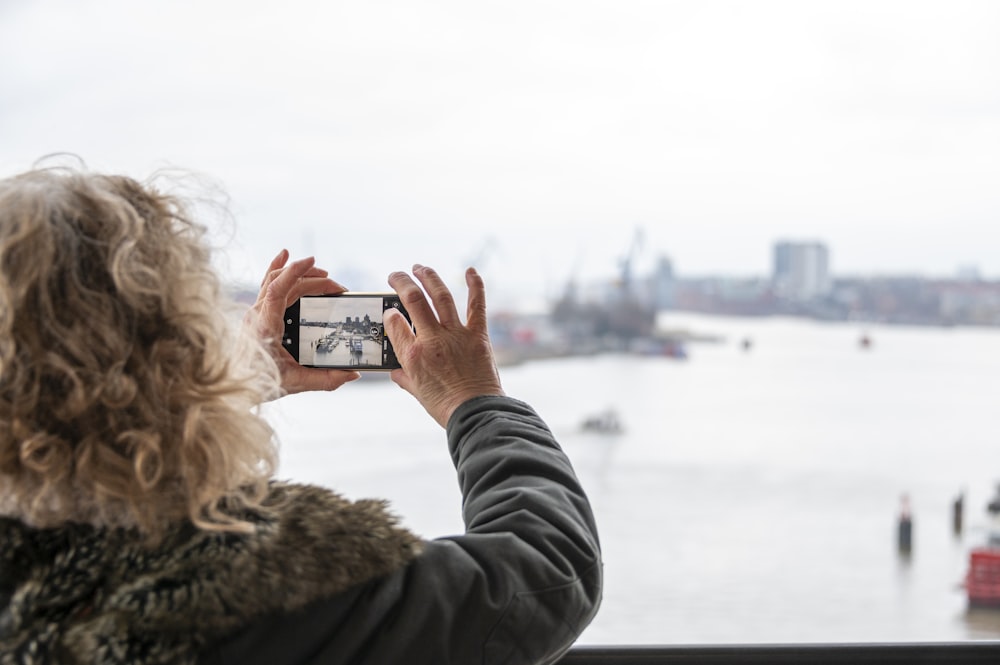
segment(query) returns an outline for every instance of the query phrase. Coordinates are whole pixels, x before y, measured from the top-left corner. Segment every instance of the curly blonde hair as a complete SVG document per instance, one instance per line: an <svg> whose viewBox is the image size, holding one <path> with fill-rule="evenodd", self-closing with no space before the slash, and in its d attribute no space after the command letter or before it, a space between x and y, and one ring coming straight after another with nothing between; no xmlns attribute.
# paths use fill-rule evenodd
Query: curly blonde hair
<svg viewBox="0 0 1000 665"><path fill-rule="evenodd" d="M0 492L4 510L41 527L72 521L137 527L155 539L167 524L186 517L201 528L242 531L251 528L237 516L242 508L260 506L278 461L274 431L255 409L277 393L278 372L263 343L242 332L212 268L206 228L193 220L186 202L126 177L96 174L79 169L41 168L0 181Z"/></svg>

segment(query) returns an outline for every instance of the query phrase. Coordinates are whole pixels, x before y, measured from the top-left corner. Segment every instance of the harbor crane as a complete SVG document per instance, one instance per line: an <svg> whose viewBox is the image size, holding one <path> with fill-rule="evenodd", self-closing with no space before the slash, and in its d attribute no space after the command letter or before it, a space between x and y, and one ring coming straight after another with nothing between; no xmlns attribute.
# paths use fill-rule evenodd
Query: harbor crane
<svg viewBox="0 0 1000 665"><path fill-rule="evenodd" d="M644 245L644 233L641 227L636 227L633 236L631 244L626 255L619 260L620 274L619 288L627 295L632 295L633 283L633 277L632 273L634 264Z"/></svg>

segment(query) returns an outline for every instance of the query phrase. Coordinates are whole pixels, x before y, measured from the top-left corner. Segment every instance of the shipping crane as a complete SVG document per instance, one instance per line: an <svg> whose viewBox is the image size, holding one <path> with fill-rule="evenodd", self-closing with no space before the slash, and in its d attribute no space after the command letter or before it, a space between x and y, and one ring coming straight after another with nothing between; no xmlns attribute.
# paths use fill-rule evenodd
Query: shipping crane
<svg viewBox="0 0 1000 665"><path fill-rule="evenodd" d="M644 233L641 227L636 227L633 236L631 244L626 255L619 260L620 274L619 288L625 295L632 296L633 282L633 275L632 277L633 266L644 244Z"/></svg>

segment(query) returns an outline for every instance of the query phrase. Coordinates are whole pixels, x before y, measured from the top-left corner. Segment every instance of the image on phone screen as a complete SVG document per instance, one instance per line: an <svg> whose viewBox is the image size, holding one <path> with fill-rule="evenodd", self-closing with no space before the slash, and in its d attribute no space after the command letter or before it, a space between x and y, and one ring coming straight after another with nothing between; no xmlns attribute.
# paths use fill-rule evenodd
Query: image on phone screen
<svg viewBox="0 0 1000 665"><path fill-rule="evenodd" d="M313 367L362 370L369 369L393 369L400 366L384 330L383 316L386 309L393 308L403 311L396 294L345 294L304 297L286 311L285 345L300 364Z"/></svg>

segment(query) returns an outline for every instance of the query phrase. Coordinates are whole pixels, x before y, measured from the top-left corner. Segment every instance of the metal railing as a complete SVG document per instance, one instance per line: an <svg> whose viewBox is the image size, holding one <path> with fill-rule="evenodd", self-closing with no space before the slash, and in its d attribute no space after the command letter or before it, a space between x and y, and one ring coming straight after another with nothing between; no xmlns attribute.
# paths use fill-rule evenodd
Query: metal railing
<svg viewBox="0 0 1000 665"><path fill-rule="evenodd" d="M935 664L946 665L1000 664L1000 641L978 642L890 644L806 644L691 646L576 646L564 656L558 665L787 665L798 664L821 665L852 665Z"/></svg>

